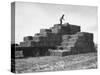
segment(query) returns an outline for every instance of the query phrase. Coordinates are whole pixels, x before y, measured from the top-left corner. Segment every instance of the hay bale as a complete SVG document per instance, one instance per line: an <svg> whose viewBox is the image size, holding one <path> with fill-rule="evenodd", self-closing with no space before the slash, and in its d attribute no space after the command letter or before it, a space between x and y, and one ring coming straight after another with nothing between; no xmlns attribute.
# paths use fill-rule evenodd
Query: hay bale
<svg viewBox="0 0 100 75"><path fill-rule="evenodd" d="M31 36L26 36L25 38L24 36L24 41L28 41L33 40L33 37Z"/></svg>

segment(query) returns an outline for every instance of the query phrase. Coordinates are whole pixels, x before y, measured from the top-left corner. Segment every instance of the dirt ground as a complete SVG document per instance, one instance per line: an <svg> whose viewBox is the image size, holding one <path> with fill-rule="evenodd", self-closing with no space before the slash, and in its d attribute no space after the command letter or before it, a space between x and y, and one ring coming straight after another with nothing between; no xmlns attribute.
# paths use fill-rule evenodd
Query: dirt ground
<svg viewBox="0 0 100 75"><path fill-rule="evenodd" d="M16 73L25 73L34 72L38 72L53 71L60 71L69 70L73 70L88 69L96 69L97 67L97 54L96 52L92 53L94 52L90 53L80 54L75 55L71 55L62 57L56 56L51 56L37 57L33 57L22 59L16 59L16 62L15 67L16 65L15 69L16 67Z"/></svg>

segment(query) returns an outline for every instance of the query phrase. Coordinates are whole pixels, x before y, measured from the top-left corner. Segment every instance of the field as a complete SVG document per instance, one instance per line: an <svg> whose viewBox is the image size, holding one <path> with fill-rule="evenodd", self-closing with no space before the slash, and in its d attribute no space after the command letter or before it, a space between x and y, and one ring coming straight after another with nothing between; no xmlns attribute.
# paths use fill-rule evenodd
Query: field
<svg viewBox="0 0 100 75"><path fill-rule="evenodd" d="M16 67L16 73L23 73L36 72L51 71L60 71L69 70L73 70L88 69L96 69L97 67L97 54L96 52L92 52L92 53L79 54L75 55L71 55L62 57L56 56L51 56L37 57L33 57L22 59L16 59L16 65L15 63Z"/></svg>

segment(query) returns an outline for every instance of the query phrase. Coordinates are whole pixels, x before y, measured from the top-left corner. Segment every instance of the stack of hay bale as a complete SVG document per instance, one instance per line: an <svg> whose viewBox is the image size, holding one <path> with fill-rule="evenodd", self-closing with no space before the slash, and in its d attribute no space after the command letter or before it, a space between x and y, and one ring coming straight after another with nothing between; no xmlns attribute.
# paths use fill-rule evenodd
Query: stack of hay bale
<svg viewBox="0 0 100 75"><path fill-rule="evenodd" d="M81 53L95 51L95 49L93 39L93 34L91 33L83 32L79 32L81 31L80 26L74 25L68 24L70 23L66 23L61 25L60 24L56 24L52 27L49 29L42 29L41 28L40 33L35 34L35 36L30 36L24 37L24 41L22 42L20 42L20 46L23 47L41 47L43 48L48 47L48 49L52 47L56 47L55 51L54 49L49 50L50 54L50 55L57 56L62 56L66 55L70 53L72 54L73 52L73 54L76 53ZM41 51L42 53L42 50Z"/></svg>
<svg viewBox="0 0 100 75"><path fill-rule="evenodd" d="M63 50L59 49L55 50L49 49L50 55L51 56L65 56L69 54L69 51L67 50Z"/></svg>
<svg viewBox="0 0 100 75"><path fill-rule="evenodd" d="M76 34L74 33L80 32L80 26L72 25L68 23L66 23L61 25L59 24L55 24L53 28L52 26L51 29L52 33L63 35L70 34L71 35L72 34Z"/></svg>
<svg viewBox="0 0 100 75"><path fill-rule="evenodd" d="M58 49L62 50L61 49L63 50L61 51L65 50L66 50L68 54L70 51L70 54L81 53L83 53L95 51L93 40L93 34L92 33L80 32L75 33L77 34L71 35L63 35L62 38L62 42L60 46L58 46ZM63 53L61 53L62 55L63 57ZM65 51L63 52L66 53Z"/></svg>
<svg viewBox="0 0 100 75"><path fill-rule="evenodd" d="M70 44L73 45L72 49L71 47L71 51L74 53L79 53L90 52L95 51L93 39L93 34L91 33L83 32L79 32L76 34L71 36L73 37L70 39L69 40L69 44L70 42L75 41L73 44L72 43ZM67 47L71 46L70 45L68 46Z"/></svg>

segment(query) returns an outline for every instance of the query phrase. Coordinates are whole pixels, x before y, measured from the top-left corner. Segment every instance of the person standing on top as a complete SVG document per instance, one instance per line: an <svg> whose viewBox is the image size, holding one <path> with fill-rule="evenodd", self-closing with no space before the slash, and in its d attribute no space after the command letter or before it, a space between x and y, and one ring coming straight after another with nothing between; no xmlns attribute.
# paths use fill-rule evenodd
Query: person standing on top
<svg viewBox="0 0 100 75"><path fill-rule="evenodd" d="M60 19L60 25L62 25L62 20L64 20L64 13Z"/></svg>

